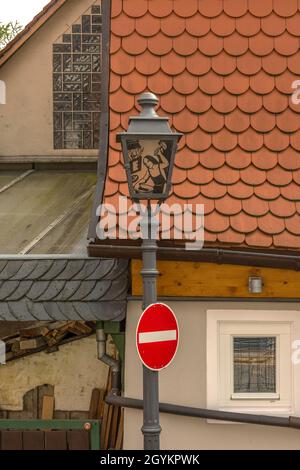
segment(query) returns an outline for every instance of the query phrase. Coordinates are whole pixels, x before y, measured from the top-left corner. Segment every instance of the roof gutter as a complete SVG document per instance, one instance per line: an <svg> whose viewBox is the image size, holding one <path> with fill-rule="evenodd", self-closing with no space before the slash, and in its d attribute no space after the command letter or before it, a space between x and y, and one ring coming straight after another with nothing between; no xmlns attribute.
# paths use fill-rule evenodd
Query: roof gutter
<svg viewBox="0 0 300 470"><path fill-rule="evenodd" d="M205 247L200 250L188 250L183 247L169 246L165 246L159 245L157 254L158 259L167 260L198 261L222 264L249 265L249 266L291 269L296 271L300 271L300 253L296 252L262 251L244 250L226 249L214 247ZM98 244L90 244L88 248L88 252L91 257L97 257L101 256L117 258L136 258L138 259L142 257L141 247L136 245Z"/></svg>

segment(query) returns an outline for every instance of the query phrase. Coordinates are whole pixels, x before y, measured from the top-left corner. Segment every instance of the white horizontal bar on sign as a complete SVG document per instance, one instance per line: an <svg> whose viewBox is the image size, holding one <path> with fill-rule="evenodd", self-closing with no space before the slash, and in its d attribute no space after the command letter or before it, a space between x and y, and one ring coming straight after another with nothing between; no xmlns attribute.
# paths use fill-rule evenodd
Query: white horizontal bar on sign
<svg viewBox="0 0 300 470"><path fill-rule="evenodd" d="M148 343L177 340L177 331L175 330L165 330L163 331L158 331L139 333L139 344Z"/></svg>

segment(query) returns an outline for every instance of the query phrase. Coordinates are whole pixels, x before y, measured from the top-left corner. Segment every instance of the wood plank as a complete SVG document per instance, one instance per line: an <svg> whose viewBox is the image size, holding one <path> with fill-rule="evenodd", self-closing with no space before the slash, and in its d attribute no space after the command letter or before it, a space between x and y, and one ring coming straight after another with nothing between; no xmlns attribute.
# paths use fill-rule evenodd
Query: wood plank
<svg viewBox="0 0 300 470"><path fill-rule="evenodd" d="M159 296L190 297L232 297L255 298L274 298L278 297L287 298L299 298L300 272L292 270L275 268L261 268L250 266L243 266L224 264L207 263L183 261L167 261L159 260L157 265L160 273L157 284ZM142 296L142 279L140 274L141 264L141 260L132 260L131 266L132 284L132 294L138 296ZM252 294L248 292L248 278L257 276L262 277L264 284L262 294Z"/></svg>
<svg viewBox="0 0 300 470"><path fill-rule="evenodd" d="M49 431L45 433L45 450L67 450L67 432L65 431Z"/></svg>
<svg viewBox="0 0 300 470"><path fill-rule="evenodd" d="M103 414L103 418L101 426L100 441L100 448L101 450L105 450L105 440L108 417L110 405L109 405L105 403L104 405Z"/></svg>
<svg viewBox="0 0 300 470"><path fill-rule="evenodd" d="M44 450L45 446L45 440L44 435L45 435L44 431L24 431L23 434L23 449L26 450Z"/></svg>
<svg viewBox="0 0 300 470"><path fill-rule="evenodd" d="M44 395L43 398L42 407L42 411L41 418L45 420L49 420L53 419L54 409L54 396Z"/></svg>
<svg viewBox="0 0 300 470"><path fill-rule="evenodd" d="M2 431L1 432L1 450L22 450L23 446L22 431L16 430L4 430Z"/></svg>
<svg viewBox="0 0 300 470"><path fill-rule="evenodd" d="M96 419L101 419L103 418L103 414L105 402L105 399L106 391L102 389L101 388L100 392L98 404L97 410Z"/></svg>
<svg viewBox="0 0 300 470"><path fill-rule="evenodd" d="M122 450L123 444L124 423L124 409L121 409L120 418L119 424L117 437L115 446L115 450Z"/></svg>
<svg viewBox="0 0 300 470"><path fill-rule="evenodd" d="M50 396L54 396L54 387L53 385L45 384L38 387L38 404L37 402L38 410L38 418L42 419L43 400L43 398L45 395Z"/></svg>
<svg viewBox="0 0 300 470"><path fill-rule="evenodd" d="M98 388L94 388L92 391L90 404L89 411L89 419L96 419L97 417L98 405L100 397L100 389Z"/></svg>
<svg viewBox="0 0 300 470"><path fill-rule="evenodd" d="M90 443L89 432L82 430L71 430L67 432L68 448L70 450L89 450L90 448Z"/></svg>
<svg viewBox="0 0 300 470"><path fill-rule="evenodd" d="M104 442L104 449L107 450L109 445L109 439L111 428L111 424L113 412L113 406L111 405L109 405L108 413L107 418L105 431Z"/></svg>
<svg viewBox="0 0 300 470"><path fill-rule="evenodd" d="M115 447L118 430L119 418L119 414L120 408L115 406L116 407L113 407L112 417L110 429L109 440L109 449L114 449Z"/></svg>

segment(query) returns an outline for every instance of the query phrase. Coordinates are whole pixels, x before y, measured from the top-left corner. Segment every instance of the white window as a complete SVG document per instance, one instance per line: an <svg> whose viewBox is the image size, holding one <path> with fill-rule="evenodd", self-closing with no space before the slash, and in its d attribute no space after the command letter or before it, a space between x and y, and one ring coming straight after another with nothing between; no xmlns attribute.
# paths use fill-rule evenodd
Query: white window
<svg viewBox="0 0 300 470"><path fill-rule="evenodd" d="M291 311L207 310L207 408L248 413L288 415L294 414L298 404L294 392L300 384L299 379L300 365L294 365L292 361L292 344L295 339L300 339L300 312Z"/></svg>

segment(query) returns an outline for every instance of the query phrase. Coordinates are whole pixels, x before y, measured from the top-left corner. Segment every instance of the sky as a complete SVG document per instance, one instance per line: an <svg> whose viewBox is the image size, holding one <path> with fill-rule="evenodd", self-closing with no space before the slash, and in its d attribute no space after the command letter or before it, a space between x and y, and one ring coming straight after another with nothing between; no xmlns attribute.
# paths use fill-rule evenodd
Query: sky
<svg viewBox="0 0 300 470"><path fill-rule="evenodd" d="M0 23L6 23L10 21L18 20L21 25L24 26L32 20L32 18L51 0L0 0Z"/></svg>

